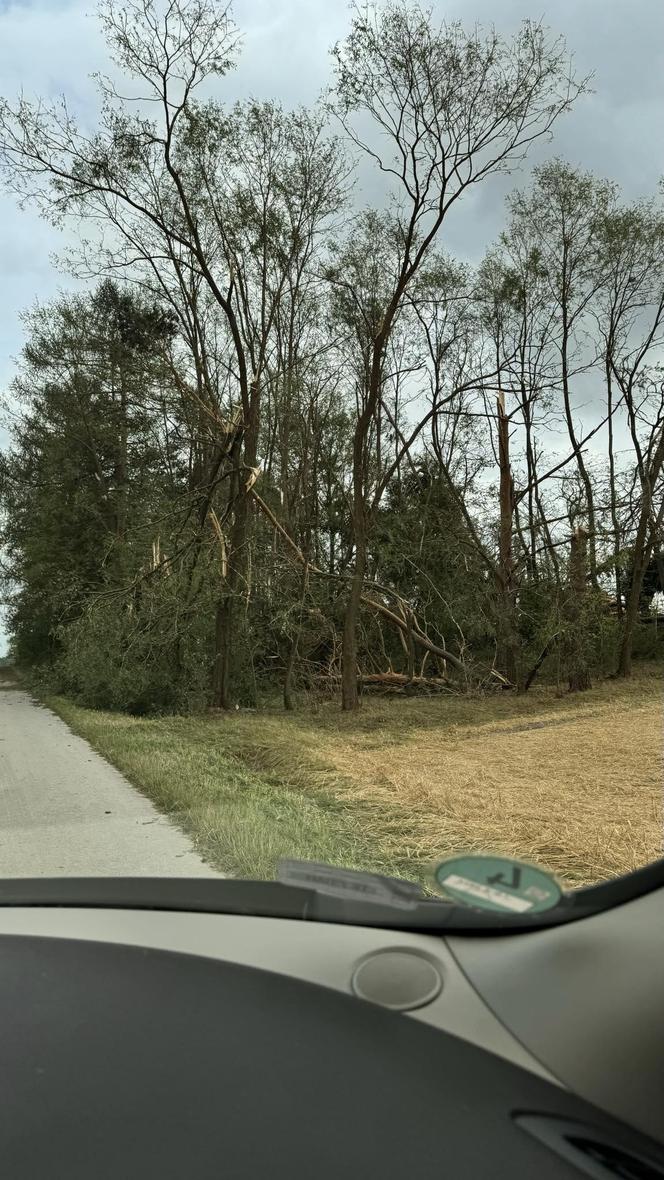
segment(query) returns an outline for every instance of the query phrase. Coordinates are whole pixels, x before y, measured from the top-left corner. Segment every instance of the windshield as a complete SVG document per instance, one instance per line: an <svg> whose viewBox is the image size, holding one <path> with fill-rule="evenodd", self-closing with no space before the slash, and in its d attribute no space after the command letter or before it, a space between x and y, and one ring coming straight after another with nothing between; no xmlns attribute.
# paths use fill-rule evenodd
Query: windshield
<svg viewBox="0 0 664 1180"><path fill-rule="evenodd" d="M345 0L223 3L218 0L102 0L92 17L84 0L0 0L0 251L4 273L0 327L0 877L233 877L331 888L326 864L414 883L426 897L523 914L650 864L664 853L662 771L664 627L664 220L660 159L653 147L664 114L659 67L664 7L646 0L640 6L558 3L545 13L525 0L451 0L423 9L401 0L347 7ZM390 905L416 896L391 881ZM474 877L478 853L493 859Z"/></svg>

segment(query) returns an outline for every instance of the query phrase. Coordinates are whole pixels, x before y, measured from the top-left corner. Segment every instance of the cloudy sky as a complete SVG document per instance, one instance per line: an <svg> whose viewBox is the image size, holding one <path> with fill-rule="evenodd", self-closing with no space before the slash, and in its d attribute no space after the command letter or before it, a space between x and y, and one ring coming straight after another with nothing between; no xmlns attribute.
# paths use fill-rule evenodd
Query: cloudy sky
<svg viewBox="0 0 664 1180"><path fill-rule="evenodd" d="M554 154L619 182L628 198L651 194L664 172L662 128L664 123L664 0L445 0L433 0L434 17L494 24L500 32L510 33L524 17L543 18L554 31L565 35L580 74L594 73L593 93L580 100L574 112L559 123L554 143L538 150L532 161ZM233 11L244 36L244 48L239 68L216 86L219 98L276 97L286 104L311 103L330 79L329 47L349 26L347 0L238 0ZM94 0L0 0L0 93L12 98L21 88L28 95L54 96L63 91L87 119L93 120L96 98L88 74L106 66L104 47L93 16ZM20 313L38 297L45 300L68 282L55 267L52 256L62 245L62 238L30 211L21 211L10 197L0 194L0 399L22 342ZM478 258L502 227L505 180L482 185L450 224L445 245L450 252L472 260Z"/></svg>
<svg viewBox="0 0 664 1180"><path fill-rule="evenodd" d="M525 16L541 18L565 36L581 74L594 73L594 93L580 100L575 111L559 123L554 143L538 150L537 155L556 154L618 181L631 198L652 192L664 170L662 127L664 123L664 0L454 0L437 0L433 5L435 17L494 23L500 31L511 32ZM233 11L244 34L244 49L238 70L217 84L220 97L277 97L285 103L312 102L330 77L329 46L349 27L347 0L238 0ZM53 96L63 91L92 119L96 100L89 73L106 65L104 47L93 15L94 0L0 0L0 91L9 98L23 88L26 93ZM38 296L45 299L67 280L59 275L51 257L63 240L31 212L19 210L11 198L2 195L0 207L0 390L5 384L21 342L20 312ZM450 224L446 245L451 252L473 259L480 255L502 226L505 180L479 187Z"/></svg>

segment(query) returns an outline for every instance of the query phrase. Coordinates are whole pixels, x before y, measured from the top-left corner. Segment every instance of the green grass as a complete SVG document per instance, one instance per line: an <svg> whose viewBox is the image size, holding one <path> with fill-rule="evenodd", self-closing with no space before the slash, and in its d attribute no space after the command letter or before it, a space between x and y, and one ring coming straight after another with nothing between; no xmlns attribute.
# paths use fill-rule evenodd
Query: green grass
<svg viewBox="0 0 664 1180"><path fill-rule="evenodd" d="M644 664L630 682L603 680L586 694L562 695L545 685L521 698L506 693L483 697L366 698L358 715L341 714L337 702L288 714L279 708L195 717L138 718L81 708L60 697L45 701L190 835L206 861L232 876L272 879L279 858L313 859L427 881L432 863L461 851L479 848L539 861L572 885L614 876L662 855L662 667Z"/></svg>
<svg viewBox="0 0 664 1180"><path fill-rule="evenodd" d="M318 792L310 794L289 784L283 775L272 769L261 773L232 753L239 743L225 740L223 718L137 718L82 708L61 697L48 697L44 700L65 722L130 779L133 784L190 835L204 859L223 872L238 877L274 879L277 862L283 857L311 859L382 872L398 872L399 862L386 856L366 828L363 809L350 807ZM254 724L260 728L261 720L254 718Z"/></svg>

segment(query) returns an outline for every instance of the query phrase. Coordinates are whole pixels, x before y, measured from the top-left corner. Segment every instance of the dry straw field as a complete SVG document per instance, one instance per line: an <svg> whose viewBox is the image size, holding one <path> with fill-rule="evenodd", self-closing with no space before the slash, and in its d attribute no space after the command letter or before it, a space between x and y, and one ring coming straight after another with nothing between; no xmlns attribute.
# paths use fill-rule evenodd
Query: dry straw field
<svg viewBox="0 0 664 1180"><path fill-rule="evenodd" d="M245 876L272 876L280 855L322 859L426 880L430 864L455 852L470 849L509 853L540 862L571 886L613 877L661 856L664 825L664 699L661 668L643 665L631 682L607 681L581 695L559 697L545 687L518 699L507 694L480 698L366 699L359 716L342 715L334 704L286 715L280 710L202 718L141 719L81 710L64 701L52 702L61 714L194 836L204 854L225 871Z"/></svg>

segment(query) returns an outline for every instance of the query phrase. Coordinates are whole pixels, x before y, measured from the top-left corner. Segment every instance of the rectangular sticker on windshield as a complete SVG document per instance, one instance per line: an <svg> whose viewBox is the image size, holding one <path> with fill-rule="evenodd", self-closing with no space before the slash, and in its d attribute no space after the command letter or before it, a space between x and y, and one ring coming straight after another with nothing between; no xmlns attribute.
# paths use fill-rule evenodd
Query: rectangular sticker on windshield
<svg viewBox="0 0 664 1180"><path fill-rule="evenodd" d="M491 886L482 884L455 874L451 874L440 883L443 888L448 885L458 891L481 899L515 912L523 913L531 909L533 903L523 898L512 896Z"/></svg>
<svg viewBox="0 0 664 1180"><path fill-rule="evenodd" d="M383 877L363 871L343 869L320 862L311 862L283 859L278 864L277 878L280 883L312 889L324 895L339 898L347 898L407 909L415 908L423 899L421 888L414 883L404 880Z"/></svg>

